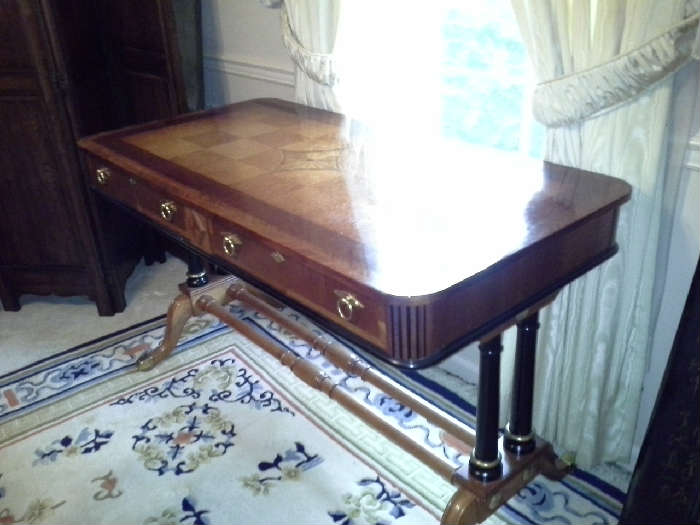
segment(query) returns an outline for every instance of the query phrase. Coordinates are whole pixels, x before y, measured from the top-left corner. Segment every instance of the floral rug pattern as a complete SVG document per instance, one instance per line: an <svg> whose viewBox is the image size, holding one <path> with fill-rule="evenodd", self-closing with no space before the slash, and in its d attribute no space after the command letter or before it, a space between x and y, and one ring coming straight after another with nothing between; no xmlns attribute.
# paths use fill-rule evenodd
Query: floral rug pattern
<svg viewBox="0 0 700 525"><path fill-rule="evenodd" d="M261 350L209 316L191 320L176 355L148 374L134 372L134 360L146 349L156 347L163 335L162 327L146 326L109 341L84 347L0 378L0 523L262 523L397 524L436 523L455 488L321 394L314 392ZM621 495L587 473L578 471L557 483L538 476L489 519L487 523L616 523L622 503ZM427 448L458 465L467 459L440 441L439 430L377 389L334 368L303 341L299 341L257 313L233 304L230 310L291 349L323 366L341 387Z"/></svg>

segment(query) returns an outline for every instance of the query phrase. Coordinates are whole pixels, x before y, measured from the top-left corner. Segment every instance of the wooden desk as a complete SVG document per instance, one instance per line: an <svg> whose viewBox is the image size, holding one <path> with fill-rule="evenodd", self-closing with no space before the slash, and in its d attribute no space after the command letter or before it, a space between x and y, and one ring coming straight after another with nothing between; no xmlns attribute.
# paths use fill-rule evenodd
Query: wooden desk
<svg viewBox="0 0 700 525"><path fill-rule="evenodd" d="M481 374L476 438L469 469L450 474L471 504L457 501L446 515L454 522L457 508L471 508L458 519L478 519L495 500L512 492L516 472L552 459L551 448L534 437L531 426L532 382L538 311L561 287L616 253L615 232L619 208L630 196L630 186L612 177L491 152L441 140L439 128L411 126L410 120L369 126L340 115L276 100L254 100L214 110L98 135L79 142L87 155L89 184L97 191L139 213L198 252L308 313L318 322L396 364L413 367L431 364L471 341L481 339ZM148 367L172 351L185 318L209 310L235 325L220 305L234 297L266 308L259 292L235 278L212 284L193 266L187 286L169 309L169 331L162 348L141 364ZM505 438L498 439L498 376L502 329L517 322L519 329L514 401ZM469 441L469 431L444 417L431 414L462 441ZM401 387L388 385L391 394L396 396ZM367 371L350 358L353 370ZM338 362L349 357L338 349ZM329 351L339 345L323 342Z"/></svg>

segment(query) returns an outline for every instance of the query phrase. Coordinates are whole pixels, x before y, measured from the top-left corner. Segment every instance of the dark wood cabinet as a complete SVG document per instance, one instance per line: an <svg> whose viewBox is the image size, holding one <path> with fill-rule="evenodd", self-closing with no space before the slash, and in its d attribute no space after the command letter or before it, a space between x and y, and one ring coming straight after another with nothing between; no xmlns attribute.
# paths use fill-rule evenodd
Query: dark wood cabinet
<svg viewBox="0 0 700 525"><path fill-rule="evenodd" d="M0 297L5 310L18 310L20 294L86 295L95 301L100 315L109 315L125 309L124 284L139 258L147 252L152 234L141 224L86 190L80 160L75 144L81 136L159 118L166 118L202 106L202 90L199 3L193 0L129 1L91 0L0 0L0 144Z"/></svg>
<svg viewBox="0 0 700 525"><path fill-rule="evenodd" d="M652 415L631 480L620 520L622 525L643 524L696 524L700 522L700 395L700 260L695 271L667 363Z"/></svg>

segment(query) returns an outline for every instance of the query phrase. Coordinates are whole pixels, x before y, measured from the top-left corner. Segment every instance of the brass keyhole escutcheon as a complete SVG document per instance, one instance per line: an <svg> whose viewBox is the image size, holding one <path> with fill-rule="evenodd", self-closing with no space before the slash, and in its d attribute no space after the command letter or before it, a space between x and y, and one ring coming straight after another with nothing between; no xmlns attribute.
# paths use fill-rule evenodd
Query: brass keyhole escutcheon
<svg viewBox="0 0 700 525"><path fill-rule="evenodd" d="M173 217L177 210L177 207L174 202L170 201L164 201L160 203L160 215L165 221L172 222Z"/></svg>
<svg viewBox="0 0 700 525"><path fill-rule="evenodd" d="M351 321L355 310L359 308L364 308L364 305L352 294L348 292L340 290L335 290L335 294L338 296L337 305L337 311L339 316L344 320Z"/></svg>
<svg viewBox="0 0 700 525"><path fill-rule="evenodd" d="M241 239L237 235L233 234L226 234L223 238L223 249L227 256L232 257L236 257L239 250L243 243Z"/></svg>
<svg viewBox="0 0 700 525"><path fill-rule="evenodd" d="M110 170L106 167L101 167L96 170L96 177L97 183L101 185L105 185L108 181L111 175Z"/></svg>

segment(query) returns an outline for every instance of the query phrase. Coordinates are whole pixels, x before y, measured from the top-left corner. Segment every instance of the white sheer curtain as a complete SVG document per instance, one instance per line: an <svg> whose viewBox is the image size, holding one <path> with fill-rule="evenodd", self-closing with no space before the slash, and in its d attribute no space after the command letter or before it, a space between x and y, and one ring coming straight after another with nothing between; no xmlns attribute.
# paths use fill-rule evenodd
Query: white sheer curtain
<svg viewBox="0 0 700 525"><path fill-rule="evenodd" d="M439 109L433 102L431 108L415 104L417 92L436 92L435 84L439 82L438 64L435 59L439 52L440 38L440 27L436 20L439 12L433 9L404 9L405 5L395 2L376 2L368 0L258 0L263 5L270 8L281 8L281 26L283 42L296 66L296 100L301 103L325 109L355 114L363 118L405 118L406 108L411 107L412 117L424 123L435 118ZM416 28L421 28L420 38L416 38ZM396 89L407 84L411 89Z"/></svg>
<svg viewBox="0 0 700 525"><path fill-rule="evenodd" d="M658 252L668 138L667 124L673 96L673 79L668 76L688 61L697 29L697 6L685 0L625 0L603 1L565 0L511 0L540 83L535 93L536 116L548 125L546 158L555 162L613 175L629 182L634 188L632 200L622 208L617 237L621 252L611 260L566 288L542 317L538 352L536 398L534 425L540 434L576 454L576 461L584 467L605 461L626 461L630 458L652 327L652 290L660 261Z"/></svg>
<svg viewBox="0 0 700 525"><path fill-rule="evenodd" d="M304 104L330 110L340 110L334 89L338 79L334 51L341 4L340 0L287 0L282 3L281 18L283 41L295 64L295 85L297 101Z"/></svg>

